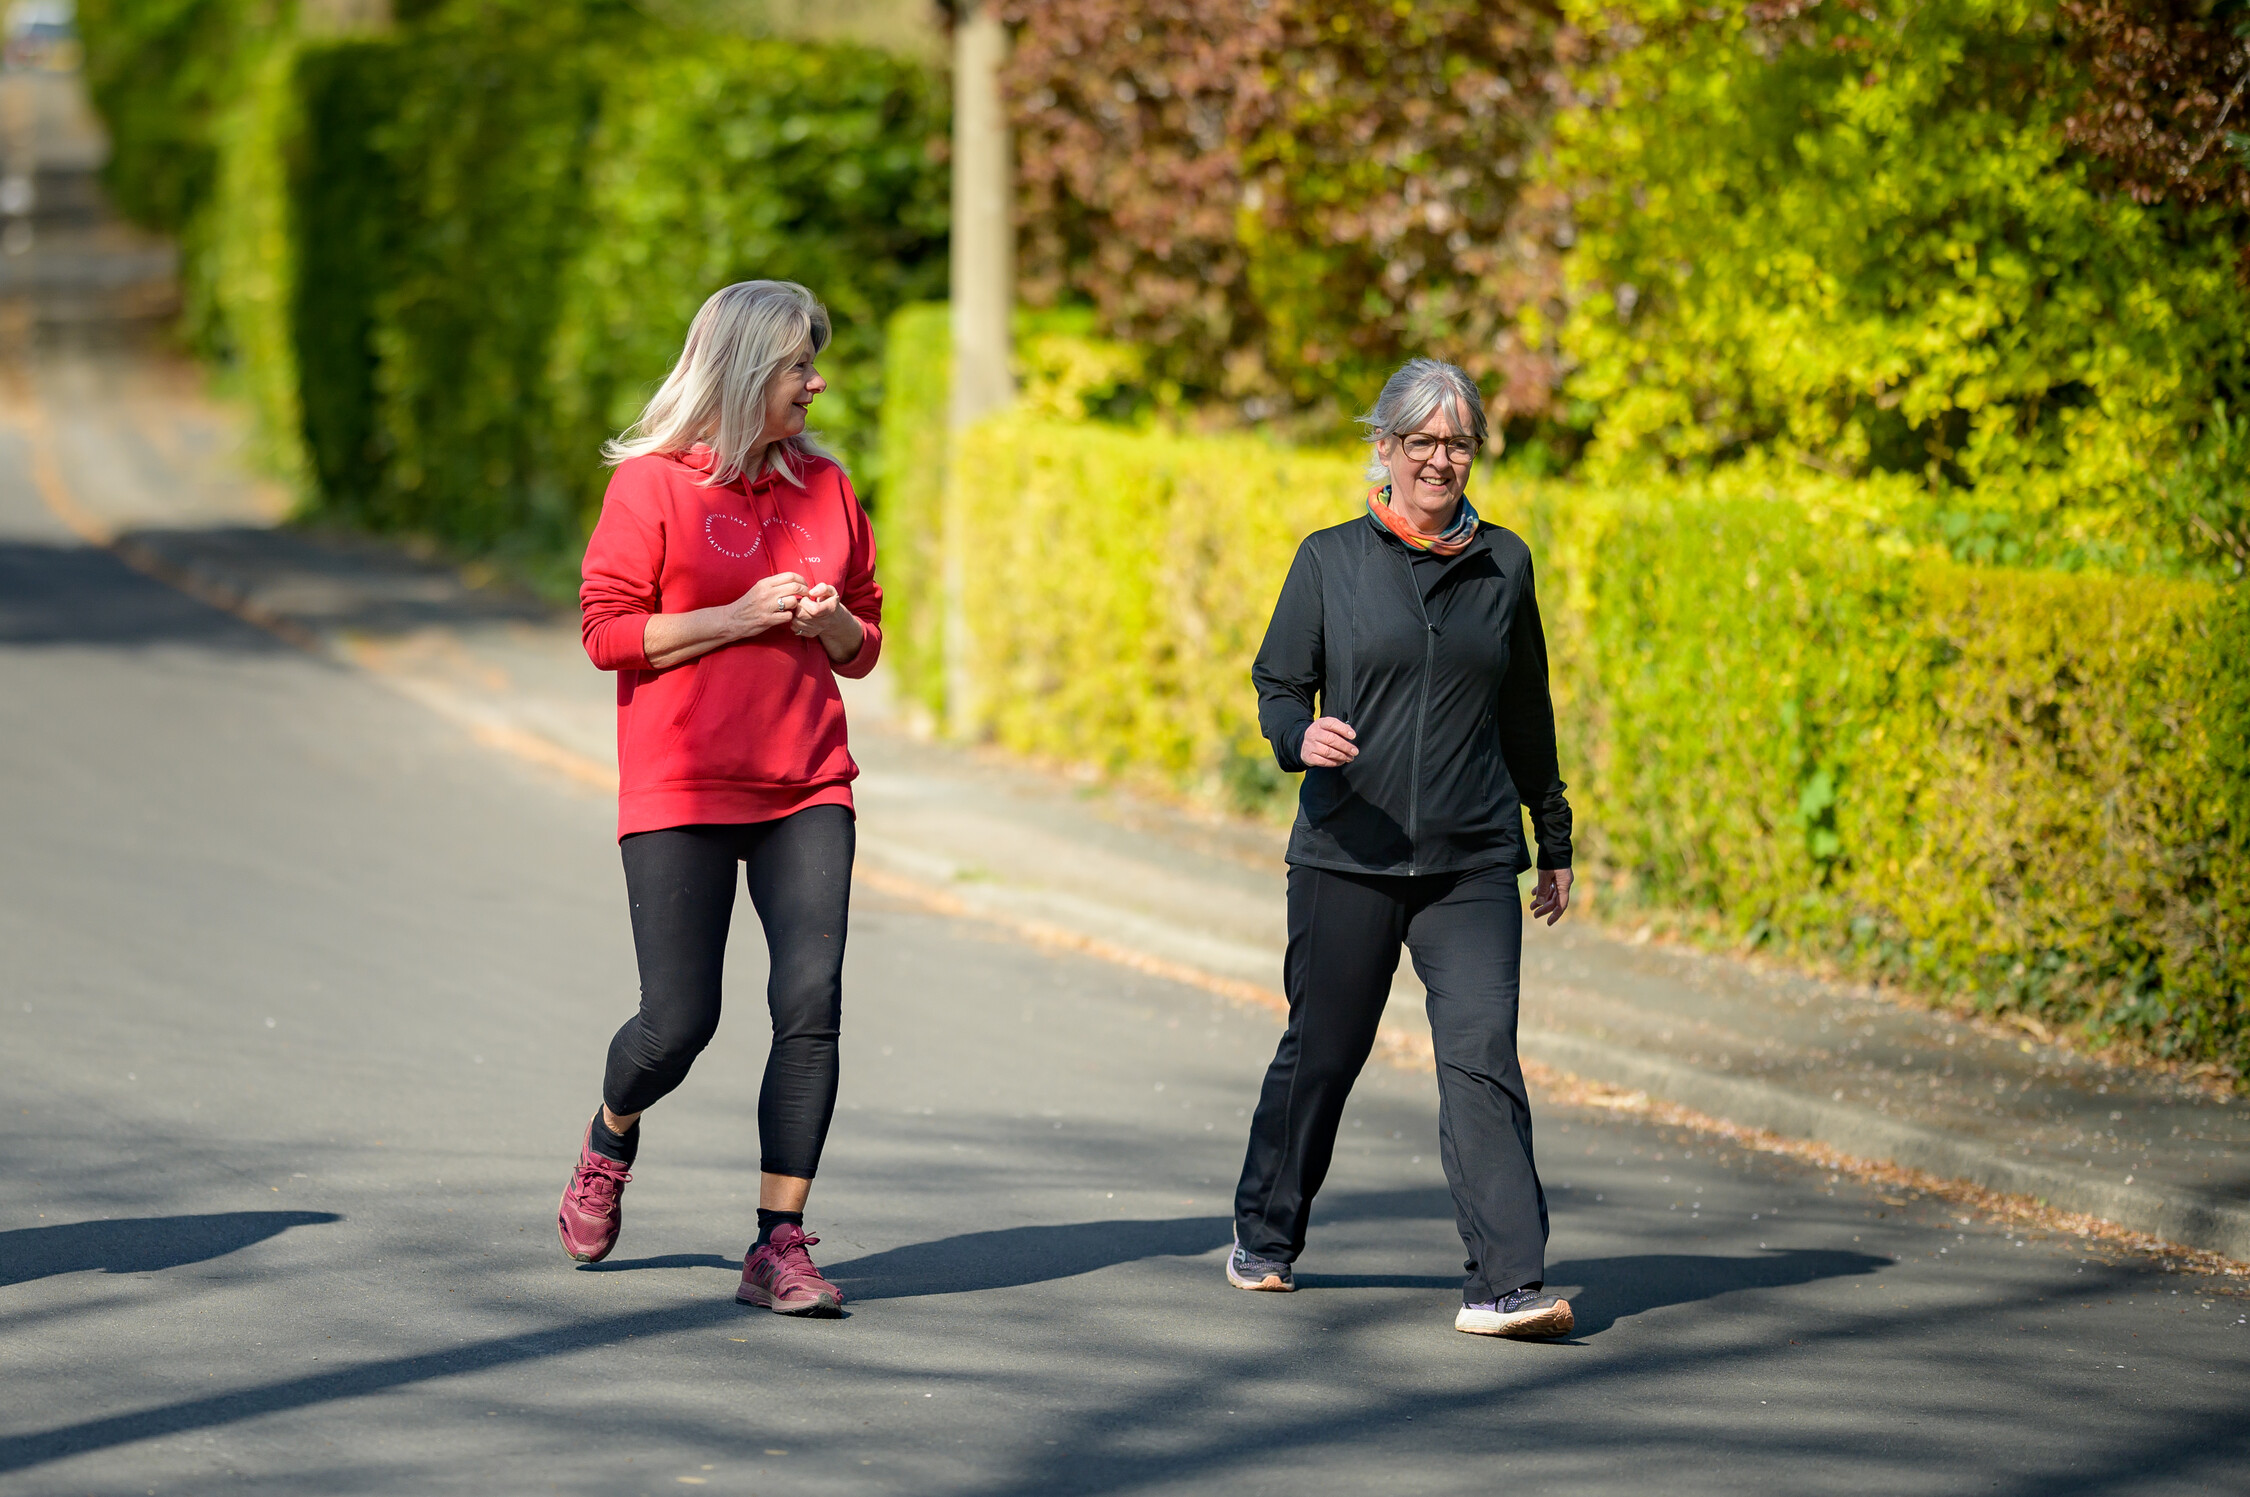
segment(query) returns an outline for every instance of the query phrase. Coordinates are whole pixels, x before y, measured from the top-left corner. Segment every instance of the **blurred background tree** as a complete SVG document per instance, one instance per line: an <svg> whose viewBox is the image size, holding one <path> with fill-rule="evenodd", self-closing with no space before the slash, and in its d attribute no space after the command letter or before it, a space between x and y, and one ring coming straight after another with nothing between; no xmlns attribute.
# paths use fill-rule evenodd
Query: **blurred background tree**
<svg viewBox="0 0 2250 1497"><path fill-rule="evenodd" d="M2219 203L2250 213L2250 6L2250 0L2065 0L2061 10L2084 81L2065 124L2067 137L2111 166L2116 181L2141 202ZM2250 284L2250 243L2245 243L2244 280Z"/></svg>
<svg viewBox="0 0 2250 1497"><path fill-rule="evenodd" d="M898 306L943 294L946 260L945 95L927 22L880 49L836 33L898 16L898 4L836 5L819 19L826 40L777 35L805 7L577 0L402 0L388 25L346 28L331 15L270 0L102 0L86 14L97 96L116 128L111 183L135 217L182 237L189 286L188 339L257 405L272 464L298 484L309 513L427 537L567 591L606 477L596 453L663 375L697 306L721 284L756 276L796 279L819 288L838 324L819 425L868 487L878 485L883 323Z"/></svg>
<svg viewBox="0 0 2250 1497"><path fill-rule="evenodd" d="M1019 136L1025 295L1035 303L1090 300L1109 334L1149 345L1153 371L1188 401L1222 400L1243 418L1329 431L1410 351L1449 358L1476 373L1522 430L1549 416L1557 369L1550 337L1560 305L1558 196L1527 187L1533 155L1566 88L1559 13L1543 0L1306 3L1302 0L1023 0L1009 10L1018 30L1008 80Z"/></svg>
<svg viewBox="0 0 2250 1497"><path fill-rule="evenodd" d="M2068 0L2061 9L2084 80L2064 125L2069 138L2099 160L2107 182L2142 203L2216 207L2226 215L2237 251L2237 281L2250 288L2250 0ZM2187 427L2180 461L2155 477L2155 516L2187 558L2239 576L2250 567L2250 425L2237 391L2231 406L2221 397Z"/></svg>
<svg viewBox="0 0 2250 1497"><path fill-rule="evenodd" d="M1590 458L1604 471L1646 462L1672 468L1768 458L1848 475L1897 472L1918 475L1958 550L2010 559L2157 564L2202 544L2177 523L2150 525L2162 485L2250 385L2250 304L2236 278L2242 214L2213 195L2122 191L2108 179L2120 168L2072 147L2101 92L2034 0L1797 0L1715 12L1669 0L1605 7L1575 7L1601 52L1583 78L1588 102L1560 118L1549 178L1570 191L1580 239L1570 261L1572 308L1562 343L1577 366L1568 388L1596 412Z"/></svg>
<svg viewBox="0 0 2250 1497"><path fill-rule="evenodd" d="M244 71L261 37L279 30L294 11L289 0L78 0L77 23L87 43L86 74L90 92L112 140L112 154L106 184L119 211L146 227L175 234L186 228L193 211L211 192L217 166L216 119L244 90Z"/></svg>
<svg viewBox="0 0 2250 1497"><path fill-rule="evenodd" d="M1005 79L1016 132L1023 292L1041 336L1098 334L1132 376L1087 409L1335 442L1390 368L1414 352L1453 359L1483 380L1527 470L1676 471L1747 461L1912 478L1957 555L2230 572L2250 556L2236 429L2250 392L2249 0L1775 0L1716 10L1670 0L1004 0L1015 40ZM832 429L876 483L881 318L941 284L944 8L917 0L401 0L382 39L325 41L288 0L87 0L92 84L118 141L111 185L129 213L186 241L194 337L253 384L325 499L371 515L379 492L430 524L475 508L482 546L533 512L554 546L585 503L557 474L597 424L623 420L638 374L704 280L784 266L822 282L849 326L836 352L856 373L829 406ZM259 325L286 242L327 259L287 337ZM492 417L451 414L441 370L478 367L491 376ZM545 498L470 504L471 471ZM624 312L642 272L662 318L637 324ZM634 81L662 75L683 91L673 112Z"/></svg>

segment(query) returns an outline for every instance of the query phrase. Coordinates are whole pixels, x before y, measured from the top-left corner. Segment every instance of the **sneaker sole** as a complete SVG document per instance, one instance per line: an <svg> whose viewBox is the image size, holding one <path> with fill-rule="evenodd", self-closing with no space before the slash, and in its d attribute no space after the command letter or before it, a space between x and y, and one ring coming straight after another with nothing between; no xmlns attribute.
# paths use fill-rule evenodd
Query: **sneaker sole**
<svg viewBox="0 0 2250 1497"><path fill-rule="evenodd" d="M1455 1329L1462 1333L1514 1339L1546 1339L1569 1335L1574 1328L1574 1317L1567 1301L1551 1307L1510 1317L1494 1317L1489 1323L1465 1324L1463 1316L1457 1316Z"/></svg>
<svg viewBox="0 0 2250 1497"><path fill-rule="evenodd" d="M1237 1273L1231 1260L1226 1265L1226 1275L1231 1285L1237 1289L1256 1292L1294 1292L1294 1283L1276 1274L1268 1274L1262 1280L1253 1281Z"/></svg>
<svg viewBox="0 0 2250 1497"><path fill-rule="evenodd" d="M814 1318L837 1317L841 1315L842 1302L840 1297L817 1295L810 1301L798 1304L784 1304L776 1300L771 1292L756 1286L745 1286L738 1290L736 1297L737 1302L784 1315Z"/></svg>

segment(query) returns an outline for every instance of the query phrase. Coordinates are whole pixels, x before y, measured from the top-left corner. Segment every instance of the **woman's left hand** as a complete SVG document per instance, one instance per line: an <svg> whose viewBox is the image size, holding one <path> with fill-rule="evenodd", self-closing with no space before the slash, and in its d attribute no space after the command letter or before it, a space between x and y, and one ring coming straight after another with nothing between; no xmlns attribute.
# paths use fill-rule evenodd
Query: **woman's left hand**
<svg viewBox="0 0 2250 1497"><path fill-rule="evenodd" d="M1534 921L1544 917L1550 927L1564 914L1568 907L1573 877L1571 869L1539 869L1530 913Z"/></svg>
<svg viewBox="0 0 2250 1497"><path fill-rule="evenodd" d="M842 607L839 591L829 583L817 583L798 601L792 631L800 636L818 638L833 661L843 663L857 654L865 634L856 617Z"/></svg>

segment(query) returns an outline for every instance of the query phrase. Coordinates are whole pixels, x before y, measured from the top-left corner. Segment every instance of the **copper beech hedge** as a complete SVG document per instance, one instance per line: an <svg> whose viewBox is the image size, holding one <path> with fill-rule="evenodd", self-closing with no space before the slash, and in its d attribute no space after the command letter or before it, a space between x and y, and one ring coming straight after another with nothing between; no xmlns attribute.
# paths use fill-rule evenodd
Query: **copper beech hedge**
<svg viewBox="0 0 2250 1497"><path fill-rule="evenodd" d="M2250 594L2175 580L1963 566L1901 531L1879 486L1738 471L1724 483L1587 486L1482 481L1485 512L1531 540L1550 632L1567 775L1580 813L1586 865L1611 900L1698 913L1707 928L2182 1057L2250 1062L2250 687ZM1174 436L1007 414L953 441L949 484L880 513L896 663L909 693L976 737L1251 809L1285 804L1288 789L1259 739L1247 669L1294 546L1306 531L1353 515L1363 487L1355 454L1290 450L1247 437ZM944 614L949 582L961 604L950 642Z"/></svg>

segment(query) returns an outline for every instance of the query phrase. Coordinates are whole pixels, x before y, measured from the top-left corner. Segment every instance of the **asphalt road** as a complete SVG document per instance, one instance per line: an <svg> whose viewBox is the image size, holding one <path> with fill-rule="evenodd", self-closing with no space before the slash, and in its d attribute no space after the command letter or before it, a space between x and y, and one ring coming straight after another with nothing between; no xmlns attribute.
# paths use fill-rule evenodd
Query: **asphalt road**
<svg viewBox="0 0 2250 1497"><path fill-rule="evenodd" d="M357 674L311 659L70 542L28 490L21 445L0 435L0 1023L12 1133L0 1155L0 1492L172 1492L1323 1493L1702 1491L2087 1493L2240 1490L2250 1350L2244 1303L2182 1278L1962 1220L1935 1201L1891 1205L1854 1182L1598 1112L1545 1111L1540 1144L1556 1210L1550 1279L1573 1292L1582 1330L1566 1345L1516 1345L1453 1334L1459 1254L1435 1153L1435 1091L1426 1076L1376 1069L1361 1088L1294 1297L1237 1294L1220 1277L1230 1185L1274 1019L1110 965L1038 951L862 892L851 942L843 1102L810 1219L851 1315L806 1323L737 1308L730 1298L753 1204L762 957L754 919L738 922L732 1019L684 1089L652 1114L617 1257L575 1268L556 1246L552 1211L634 975L607 803L492 751Z"/></svg>

